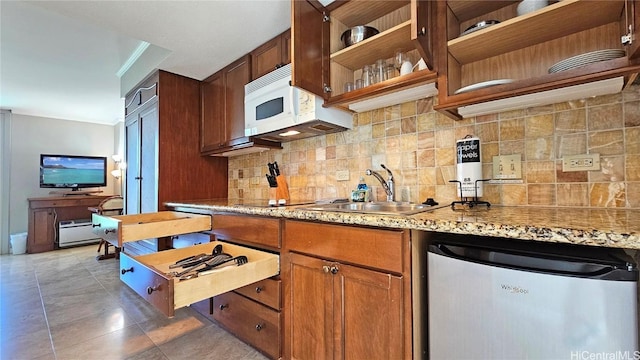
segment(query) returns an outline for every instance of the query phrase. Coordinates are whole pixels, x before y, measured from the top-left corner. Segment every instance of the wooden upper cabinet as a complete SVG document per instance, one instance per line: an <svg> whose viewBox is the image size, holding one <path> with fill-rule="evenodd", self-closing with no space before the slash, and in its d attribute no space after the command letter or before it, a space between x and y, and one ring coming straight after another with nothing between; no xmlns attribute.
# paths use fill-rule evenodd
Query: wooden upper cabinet
<svg viewBox="0 0 640 360"><path fill-rule="evenodd" d="M634 22L630 18L634 12L636 27L638 22L638 1L610 0L595 1L589 0L562 0L551 4L541 9L518 16L517 11L518 1L439 1L435 3L434 29L436 33L435 50L439 75L439 103L435 108L459 119L458 109L475 104L573 86L616 77L625 77L624 81L631 79L630 75L640 71L637 44L623 45L620 38L629 32L628 25ZM628 55L560 71L552 71L552 67L560 61L582 54L604 49L619 49ZM498 24L465 34L465 30L483 20L500 20ZM465 87L494 80L506 80L504 84L461 91ZM521 106L533 106L524 102Z"/></svg>
<svg viewBox="0 0 640 360"><path fill-rule="evenodd" d="M207 152L215 149L225 142L226 136L225 105L225 94L224 73L220 71L205 79L201 84L201 144L201 152Z"/></svg>
<svg viewBox="0 0 640 360"><path fill-rule="evenodd" d="M250 81L251 71L250 56L246 55L204 80L201 84L200 90L201 102L201 125L200 129L201 147L201 153L207 155L219 149L226 148L234 140L244 137L244 85Z"/></svg>
<svg viewBox="0 0 640 360"><path fill-rule="evenodd" d="M254 80L274 70L278 67L290 63L290 40L291 42L290 30L287 30L254 50L250 53L251 57L251 68L252 72L251 76L251 80Z"/></svg>
<svg viewBox="0 0 640 360"><path fill-rule="evenodd" d="M322 86L328 82L328 65L329 23L324 20L323 13L327 12L321 4L314 0L310 1L306 0L300 1L292 0L291 48L292 70L292 85L296 86L322 97L328 97Z"/></svg>
<svg viewBox="0 0 640 360"><path fill-rule="evenodd" d="M382 96L429 83L435 83L437 75L433 70L416 70L410 74L391 78L360 89L345 92L343 84L361 79L363 66L373 64L379 59L385 59L387 64L393 64L396 51L409 52L413 65L423 58L429 67L433 69L432 44L434 35L429 30L434 6L432 1L420 0L380 1L360 1L356 0L341 2L336 6L324 8L315 0L292 1L292 42L293 84L325 98L327 106L346 106L369 98ZM379 30L379 34L363 41L345 48L340 37L345 30L358 25L369 25Z"/></svg>
<svg viewBox="0 0 640 360"><path fill-rule="evenodd" d="M225 102L227 133L227 139L231 140L244 137L244 87L251 79L251 68L250 55L245 55L228 66L223 70L225 74Z"/></svg>

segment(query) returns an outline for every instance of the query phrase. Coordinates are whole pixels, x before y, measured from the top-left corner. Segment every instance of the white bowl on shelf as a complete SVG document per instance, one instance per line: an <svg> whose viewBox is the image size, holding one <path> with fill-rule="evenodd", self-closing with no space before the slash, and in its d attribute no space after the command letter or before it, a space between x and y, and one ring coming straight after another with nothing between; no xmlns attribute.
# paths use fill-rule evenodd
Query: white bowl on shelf
<svg viewBox="0 0 640 360"><path fill-rule="evenodd" d="M549 4L548 0L523 0L518 4L517 9L517 14L518 16L522 15L541 9L545 7Z"/></svg>

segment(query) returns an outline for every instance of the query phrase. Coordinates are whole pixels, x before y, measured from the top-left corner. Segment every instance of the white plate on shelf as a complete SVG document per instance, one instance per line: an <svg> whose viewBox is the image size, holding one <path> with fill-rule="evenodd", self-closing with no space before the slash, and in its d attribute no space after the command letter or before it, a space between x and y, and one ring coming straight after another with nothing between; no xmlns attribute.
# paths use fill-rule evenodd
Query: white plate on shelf
<svg viewBox="0 0 640 360"><path fill-rule="evenodd" d="M568 70L587 65L598 62L610 60L626 56L625 50L615 49L607 49L605 50L600 50L574 56L563 60L550 67L548 71L550 73L554 73Z"/></svg>
<svg viewBox="0 0 640 360"><path fill-rule="evenodd" d="M496 20L483 20L469 27L459 35L463 36L491 26L500 23L500 21Z"/></svg>
<svg viewBox="0 0 640 360"><path fill-rule="evenodd" d="M492 80L473 84L463 87L455 91L454 94L459 94L488 87L505 84L511 83L515 81L514 79L495 79L497 80Z"/></svg>

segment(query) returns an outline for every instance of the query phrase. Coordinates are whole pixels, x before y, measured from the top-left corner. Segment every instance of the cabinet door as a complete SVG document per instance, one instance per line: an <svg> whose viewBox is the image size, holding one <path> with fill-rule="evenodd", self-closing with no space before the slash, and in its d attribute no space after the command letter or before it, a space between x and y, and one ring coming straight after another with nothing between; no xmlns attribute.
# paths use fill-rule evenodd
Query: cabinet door
<svg viewBox="0 0 640 360"><path fill-rule="evenodd" d="M290 314L290 328L288 333L290 337L287 342L290 347L290 359L332 359L333 326L332 303L331 304L332 277L323 272L323 266L328 266L327 262L318 259L297 254L290 252L290 278L289 301L285 306Z"/></svg>
<svg viewBox="0 0 640 360"><path fill-rule="evenodd" d="M227 135L227 141L244 137L244 85L250 81L251 75L250 55L245 55L224 69L225 83L225 104Z"/></svg>
<svg viewBox="0 0 640 360"><path fill-rule="evenodd" d="M290 337L291 358L302 359L322 358L345 359L359 358L368 359L398 359L405 358L403 322L403 282L401 277L353 266L323 260L293 253L289 253L290 280L289 307L291 321Z"/></svg>
<svg viewBox="0 0 640 360"><path fill-rule="evenodd" d="M126 170L125 203L125 214L134 214L140 212L139 203L140 205L140 153L141 149L140 136L140 123L137 114L128 118L125 131L126 133L125 151L126 155L125 160L127 164Z"/></svg>
<svg viewBox="0 0 640 360"><path fill-rule="evenodd" d="M433 41L434 37L433 30L436 26L433 22L434 10L434 6L432 1L420 0L411 0L411 15L412 19L411 24L411 37L412 41L416 42L416 48L430 69L434 69L433 62Z"/></svg>
<svg viewBox="0 0 640 360"><path fill-rule="evenodd" d="M630 59L636 61L640 61L640 0L635 0L626 4L631 7L627 11L628 25L634 27L630 30L634 36L633 37L634 41L630 46L628 50L628 55Z"/></svg>
<svg viewBox="0 0 640 360"><path fill-rule="evenodd" d="M384 273L342 264L332 264L329 275L333 280L333 307L334 359L351 359L355 358L370 359L397 359L406 358L403 349L404 340L403 325L403 303L402 278Z"/></svg>
<svg viewBox="0 0 640 360"><path fill-rule="evenodd" d="M278 36L265 43L251 52L251 64L252 74L251 79L254 80L276 69L276 67L283 64L282 57L282 36Z"/></svg>
<svg viewBox="0 0 640 360"><path fill-rule="evenodd" d="M254 80L270 72L283 65L289 64L291 60L290 51L291 32L288 29L287 31L270 40L254 50L250 53L251 59L251 71L252 73L251 80Z"/></svg>
<svg viewBox="0 0 640 360"><path fill-rule="evenodd" d="M140 113L141 135L141 141L140 172L141 176L140 189L140 203L139 207L141 213L155 212L158 211L158 189L157 185L158 181L158 134L159 126L158 109L157 103L144 110Z"/></svg>
<svg viewBox="0 0 640 360"><path fill-rule="evenodd" d="M208 78L201 83L200 91L201 95L201 124L200 129L201 143L201 152L206 152L218 148L226 139L225 104L224 100L225 98L224 72L219 71Z"/></svg>
<svg viewBox="0 0 640 360"><path fill-rule="evenodd" d="M282 61L282 64L289 64L291 61L291 31L290 29L280 35L282 39L281 44L281 49L282 53L281 57Z"/></svg>
<svg viewBox="0 0 640 360"><path fill-rule="evenodd" d="M329 57L330 31L329 22L323 20L323 13L327 10L314 0L305 0L301 1L292 1L292 25L291 29L292 43L291 49L292 67L292 85L296 86L322 97L328 97L328 93L324 93L324 85L329 83Z"/></svg>
<svg viewBox="0 0 640 360"><path fill-rule="evenodd" d="M55 232L54 233L55 221L55 216L52 209L46 208L44 209L37 209L31 210L31 218L29 222L32 227L29 232L29 236L27 246L27 253L35 253L54 250Z"/></svg>

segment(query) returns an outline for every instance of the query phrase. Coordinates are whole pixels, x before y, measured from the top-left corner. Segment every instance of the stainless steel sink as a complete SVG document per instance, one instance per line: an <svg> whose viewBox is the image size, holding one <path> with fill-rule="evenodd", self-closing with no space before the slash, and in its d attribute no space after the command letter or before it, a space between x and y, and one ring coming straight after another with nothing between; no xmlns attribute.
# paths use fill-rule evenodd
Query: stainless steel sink
<svg viewBox="0 0 640 360"><path fill-rule="evenodd" d="M310 206L300 207L301 210L327 211L344 212L357 213L374 214L397 215L410 215L443 207L443 205L436 206L404 202L351 202L347 203L318 204Z"/></svg>

